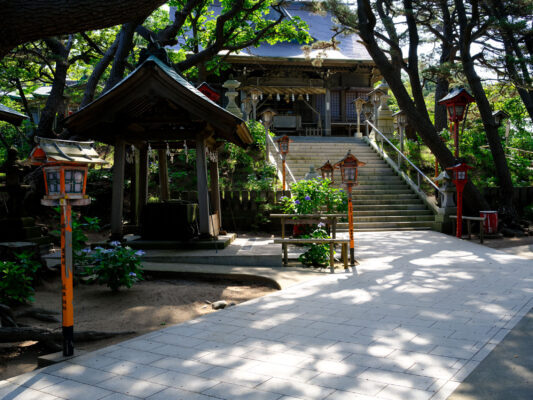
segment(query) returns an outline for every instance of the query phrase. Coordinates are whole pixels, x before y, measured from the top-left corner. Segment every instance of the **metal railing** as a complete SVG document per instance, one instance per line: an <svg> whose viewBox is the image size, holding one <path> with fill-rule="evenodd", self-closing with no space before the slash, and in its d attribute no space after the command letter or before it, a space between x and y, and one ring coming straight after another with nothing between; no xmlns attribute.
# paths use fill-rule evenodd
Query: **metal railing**
<svg viewBox="0 0 533 400"><path fill-rule="evenodd" d="M391 158L390 162L396 165L397 169L401 171L401 160L404 160L413 168L417 175L417 181L416 186L419 192L422 192L421 185L423 180L427 181L435 190L441 192L441 189L434 183L432 179L427 176L410 160L381 132L378 129L372 122L366 121L367 125L371 127L379 136L380 148L381 155L387 156L382 146L385 141L390 145L392 149L396 151L398 157L398 161L397 165Z"/></svg>
<svg viewBox="0 0 533 400"><path fill-rule="evenodd" d="M279 166L278 162L275 158L275 154L279 155L279 160L282 161L282 156L280 152L278 147L270 135L266 135L269 141L269 145L268 147L275 150L275 153L270 151L268 152L273 153L274 157L274 162L278 171L278 173L281 169ZM294 176L287 163L285 163L286 172L287 172L290 179L295 184L296 180ZM270 158L270 154L269 154L269 158Z"/></svg>

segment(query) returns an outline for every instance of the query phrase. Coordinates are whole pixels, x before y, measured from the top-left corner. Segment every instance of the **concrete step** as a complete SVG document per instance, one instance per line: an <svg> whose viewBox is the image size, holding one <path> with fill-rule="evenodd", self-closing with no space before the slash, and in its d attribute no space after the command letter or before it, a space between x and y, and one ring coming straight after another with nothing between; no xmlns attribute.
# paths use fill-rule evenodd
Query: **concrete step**
<svg viewBox="0 0 533 400"><path fill-rule="evenodd" d="M420 199L416 198L417 199L403 199L400 201L396 202L390 199L380 200L381 199L365 200L357 200L357 199L353 201L354 207L359 206L385 206L389 207L394 206L398 204L405 205L416 205L420 204L420 205L424 206Z"/></svg>
<svg viewBox="0 0 533 400"><path fill-rule="evenodd" d="M356 193L352 194L353 201L363 201L375 199L384 200L392 200L415 199L419 199L417 195L413 193L403 194L399 193L397 194L391 194L371 195Z"/></svg>
<svg viewBox="0 0 533 400"><path fill-rule="evenodd" d="M397 204L384 203L386 204L358 204L356 210L357 211L381 211L381 210L385 211L408 210L428 210L422 202L417 203L407 204L402 202L401 204L395 203Z"/></svg>
<svg viewBox="0 0 533 400"><path fill-rule="evenodd" d="M384 216L423 216L421 215L429 216L433 216L432 211L426 209L404 210L361 210L357 209L354 213L356 217L377 216L375 217Z"/></svg>
<svg viewBox="0 0 533 400"><path fill-rule="evenodd" d="M361 189L357 187L352 191L353 197L366 196L378 196L380 197L386 195L412 195L413 193L411 190L405 187L399 187L395 189L390 188L388 189Z"/></svg>
<svg viewBox="0 0 533 400"><path fill-rule="evenodd" d="M376 229L385 230L397 228L424 228L431 229L433 221L411 221L407 222L358 222L354 223L354 229L358 230L361 229ZM348 230L347 223L346 226L338 229L339 232L343 232Z"/></svg>
<svg viewBox="0 0 533 400"><path fill-rule="evenodd" d="M423 215L401 216L361 216L356 212L354 212L354 222L404 222L417 221L415 222L424 221L429 221L433 222L434 220L433 215ZM340 222L342 223L338 223L338 226L343 226L347 227L349 223Z"/></svg>

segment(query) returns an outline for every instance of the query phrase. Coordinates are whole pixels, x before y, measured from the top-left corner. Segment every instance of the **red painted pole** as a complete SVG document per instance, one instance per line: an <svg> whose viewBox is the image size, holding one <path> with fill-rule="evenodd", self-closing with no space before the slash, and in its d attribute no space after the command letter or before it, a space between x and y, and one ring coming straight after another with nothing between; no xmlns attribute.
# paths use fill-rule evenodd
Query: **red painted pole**
<svg viewBox="0 0 533 400"><path fill-rule="evenodd" d="M353 215L352 192L352 185L347 183L348 197L348 209L349 229L350 251L350 263L351 267L355 267L354 244L354 238L353 219Z"/></svg>
<svg viewBox="0 0 533 400"><path fill-rule="evenodd" d="M462 194L463 188L458 185L457 186L457 222L456 237L461 238L462 236Z"/></svg>
<svg viewBox="0 0 533 400"><path fill-rule="evenodd" d="M60 199L61 217L61 266L62 288L62 322L63 344L63 356L72 356L74 352L73 339L73 326L74 322L73 311L73 279L72 256L72 231L71 206L68 199Z"/></svg>
<svg viewBox="0 0 533 400"><path fill-rule="evenodd" d="M458 158L459 156L459 143L458 139L459 129L459 123L460 122L456 121L454 123L454 138L455 154L455 158Z"/></svg>
<svg viewBox="0 0 533 400"><path fill-rule="evenodd" d="M287 190L286 189L286 166L285 155L283 155L282 162L282 179L283 191Z"/></svg>

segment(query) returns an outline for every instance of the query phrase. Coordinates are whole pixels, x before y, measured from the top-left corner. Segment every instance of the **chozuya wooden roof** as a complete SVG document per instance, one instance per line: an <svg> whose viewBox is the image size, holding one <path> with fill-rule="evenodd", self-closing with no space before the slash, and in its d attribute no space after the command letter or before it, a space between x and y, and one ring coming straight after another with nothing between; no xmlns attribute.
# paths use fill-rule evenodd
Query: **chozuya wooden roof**
<svg viewBox="0 0 533 400"><path fill-rule="evenodd" d="M37 145L32 151L30 155L31 162L35 164L43 164L57 162L70 162L90 164L102 164L107 162L100 158L96 151L92 146L94 142L82 142L35 137L35 141Z"/></svg>
<svg viewBox="0 0 533 400"><path fill-rule="evenodd" d="M203 131L210 132L217 139L223 139L245 148L254 141L244 121L212 101L194 87L173 69L154 56L150 56L131 73L99 98L65 119L65 125L73 135L80 138L96 140L113 145L118 137L132 143L165 141L194 140L197 134Z"/></svg>
<svg viewBox="0 0 533 400"><path fill-rule="evenodd" d="M8 107L1 104L0 105L0 121L5 121L12 124L17 126L21 124L23 120L28 118L29 117L16 111Z"/></svg>

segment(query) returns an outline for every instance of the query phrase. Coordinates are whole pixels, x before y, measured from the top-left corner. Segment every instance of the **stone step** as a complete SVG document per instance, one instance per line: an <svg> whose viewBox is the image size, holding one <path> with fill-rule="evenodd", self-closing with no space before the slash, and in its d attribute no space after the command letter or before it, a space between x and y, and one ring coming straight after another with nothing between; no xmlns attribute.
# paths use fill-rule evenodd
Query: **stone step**
<svg viewBox="0 0 533 400"><path fill-rule="evenodd" d="M387 230L393 228L421 228L425 227L431 229L433 223L433 219L432 221L420 221L398 222L358 222L354 223L354 229L358 230L361 229L376 229ZM348 224L338 229L339 232L348 231Z"/></svg>
<svg viewBox="0 0 533 400"><path fill-rule="evenodd" d="M423 215L401 216L361 216L357 213L353 213L355 214L354 218L354 222L398 222L421 221L429 221L433 222L434 220L433 216ZM339 222L338 226L347 226L348 222Z"/></svg>
<svg viewBox="0 0 533 400"><path fill-rule="evenodd" d="M377 199L369 200L357 200L357 199L353 201L354 207L361 206L368 206L366 205L376 206L380 205L390 207L388 206L393 206L401 202L395 202L390 199L381 200ZM423 206L423 204L421 200L417 198L415 199L411 199L402 199L401 205L417 205L419 204Z"/></svg>
<svg viewBox="0 0 533 400"><path fill-rule="evenodd" d="M357 217L362 216L362 217L369 216L409 216L413 215L416 216L428 215L433 216L433 213L429 210L425 209L405 210L359 210L359 209L353 212Z"/></svg>
<svg viewBox="0 0 533 400"><path fill-rule="evenodd" d="M418 203L406 204L407 203L397 204L392 204L388 203L384 204L358 204L356 210L357 211L372 211L374 210L379 211L384 210L388 211L403 210L428 210L422 202Z"/></svg>
<svg viewBox="0 0 533 400"><path fill-rule="evenodd" d="M388 231L409 231L418 230L416 231L425 230L433 230L432 226L410 227L405 226L407 227L389 227L377 228L379 227L373 228L362 228L354 229L354 231L359 232L367 232ZM341 232L348 232L348 230L344 231Z"/></svg>
<svg viewBox="0 0 533 400"><path fill-rule="evenodd" d="M354 202L361 201L365 201L374 199L385 200L395 200L414 199L419 199L417 195L413 193L403 194L383 194L378 196L376 195L369 195L365 194L353 193L352 196Z"/></svg>
<svg viewBox="0 0 533 400"><path fill-rule="evenodd" d="M414 193L405 187L400 187L396 189L361 189L357 187L353 189L353 197L366 196L379 196L380 198L384 195L411 195Z"/></svg>

